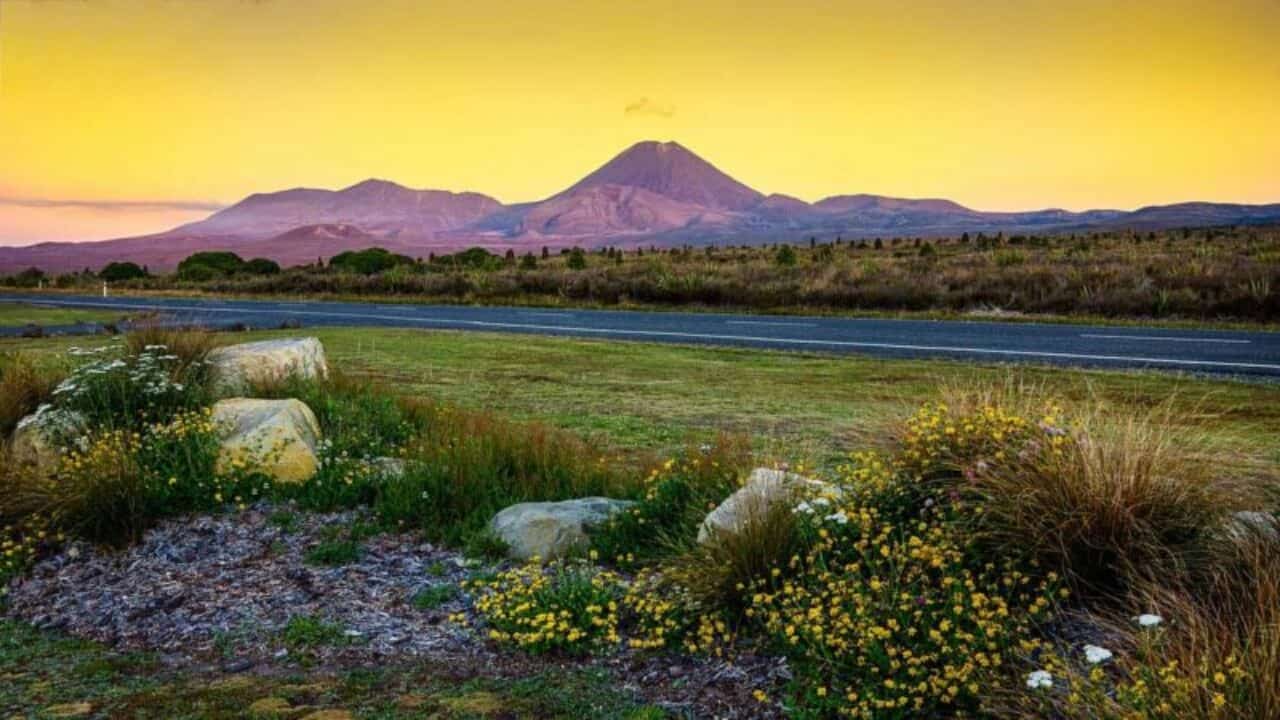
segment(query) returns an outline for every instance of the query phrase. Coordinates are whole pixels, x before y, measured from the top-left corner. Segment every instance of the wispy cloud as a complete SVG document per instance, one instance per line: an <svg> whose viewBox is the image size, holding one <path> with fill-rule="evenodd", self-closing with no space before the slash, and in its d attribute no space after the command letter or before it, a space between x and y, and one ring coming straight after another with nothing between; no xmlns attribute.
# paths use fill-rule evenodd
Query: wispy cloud
<svg viewBox="0 0 1280 720"><path fill-rule="evenodd" d="M631 117L646 116L668 118L674 116L676 109L674 105L667 103L662 103L647 97L642 97L626 105L624 109L624 115Z"/></svg>
<svg viewBox="0 0 1280 720"><path fill-rule="evenodd" d="M38 208L75 208L108 211L215 211L225 208L224 204L200 201L138 200L115 201L107 200L57 199L12 197L0 196L0 205L5 205Z"/></svg>

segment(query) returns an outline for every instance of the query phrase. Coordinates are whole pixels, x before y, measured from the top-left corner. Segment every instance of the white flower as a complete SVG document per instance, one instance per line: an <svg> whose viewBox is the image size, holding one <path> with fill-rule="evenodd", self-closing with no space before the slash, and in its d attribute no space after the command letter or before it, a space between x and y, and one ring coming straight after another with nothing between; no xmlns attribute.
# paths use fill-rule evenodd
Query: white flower
<svg viewBox="0 0 1280 720"><path fill-rule="evenodd" d="M812 502L813 505L821 507L827 507L830 505L830 501L824 497L817 497Z"/></svg>
<svg viewBox="0 0 1280 720"><path fill-rule="evenodd" d="M1051 688L1053 684L1053 677L1048 671L1042 670L1038 670L1032 672L1027 675L1026 682L1027 687L1031 689Z"/></svg>
<svg viewBox="0 0 1280 720"><path fill-rule="evenodd" d="M1112 658L1113 654L1110 650L1094 645L1085 645L1083 649L1085 653L1086 659L1090 664L1098 664L1106 661Z"/></svg>
<svg viewBox="0 0 1280 720"><path fill-rule="evenodd" d="M824 517L824 521L835 522L840 525L844 525L848 522L848 518L843 511L839 511L828 516Z"/></svg>
<svg viewBox="0 0 1280 720"><path fill-rule="evenodd" d="M1159 615L1155 614L1145 613L1133 618L1139 626L1145 628L1154 627L1159 625L1163 622L1163 618Z"/></svg>
<svg viewBox="0 0 1280 720"><path fill-rule="evenodd" d="M812 514L814 511L810 504L808 502L802 501L794 508L793 513L801 513Z"/></svg>

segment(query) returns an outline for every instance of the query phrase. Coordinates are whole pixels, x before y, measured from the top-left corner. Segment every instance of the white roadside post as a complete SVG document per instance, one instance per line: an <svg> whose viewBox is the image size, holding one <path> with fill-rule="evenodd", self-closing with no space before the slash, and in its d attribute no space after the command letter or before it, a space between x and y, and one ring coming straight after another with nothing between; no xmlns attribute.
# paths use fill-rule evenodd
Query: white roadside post
<svg viewBox="0 0 1280 720"><path fill-rule="evenodd" d="M102 297L108 297L108 286L106 281L104 279L102 286Z"/></svg>

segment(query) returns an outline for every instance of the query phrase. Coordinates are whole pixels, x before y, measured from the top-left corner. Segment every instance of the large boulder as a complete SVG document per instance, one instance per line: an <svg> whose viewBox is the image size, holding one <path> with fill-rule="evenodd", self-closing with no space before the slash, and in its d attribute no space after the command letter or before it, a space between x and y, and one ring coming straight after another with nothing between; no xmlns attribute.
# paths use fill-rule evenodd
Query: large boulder
<svg viewBox="0 0 1280 720"><path fill-rule="evenodd" d="M517 504L506 508L495 515L490 522L490 530L508 545L509 556L523 560L536 557L545 561L561 557L587 547L590 530L635 503L628 501L599 497L589 497L557 502L534 502Z"/></svg>
<svg viewBox="0 0 1280 720"><path fill-rule="evenodd" d="M316 417L307 405L296 399L273 400L233 398L219 401L213 407L212 415L221 432L221 444L217 464L220 472L243 467L261 470L279 482L302 482L312 477L319 467L317 451L321 433Z"/></svg>
<svg viewBox="0 0 1280 720"><path fill-rule="evenodd" d="M806 498L838 498L841 494L840 489L834 485L786 471L767 468L755 468L741 488L728 497L707 515L699 529L698 543L705 543L722 534L736 534L749 524L753 518L759 518L771 511L778 502L794 504Z"/></svg>
<svg viewBox="0 0 1280 720"><path fill-rule="evenodd" d="M34 468L39 475L48 476L55 472L63 451L60 443L81 433L85 425L85 418L77 413L52 409L44 405L40 410L21 419L15 427L10 448L11 459L17 464Z"/></svg>
<svg viewBox="0 0 1280 720"><path fill-rule="evenodd" d="M293 377L304 379L325 378L328 372L323 345L316 337L259 341L216 348L207 355L211 376L211 385L218 396L225 397L243 394L251 390L254 385L277 383Z"/></svg>

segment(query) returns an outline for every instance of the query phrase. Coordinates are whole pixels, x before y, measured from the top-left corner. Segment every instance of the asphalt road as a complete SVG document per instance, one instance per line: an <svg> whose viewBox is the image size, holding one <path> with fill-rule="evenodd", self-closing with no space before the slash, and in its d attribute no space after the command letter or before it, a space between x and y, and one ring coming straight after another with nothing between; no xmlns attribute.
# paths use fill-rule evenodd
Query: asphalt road
<svg viewBox="0 0 1280 720"><path fill-rule="evenodd" d="M422 305L394 305L309 301L103 297L0 295L0 299L50 306L158 312L177 322L220 326L239 324L255 328L275 328L288 321L308 326L371 326L449 329L691 344L701 344L850 353L899 358L939 357L982 362L1020 362L1081 366L1169 369L1200 373L1280 377L1280 333L1057 324L869 319L793 316L734 315L711 313L621 311Z"/></svg>

